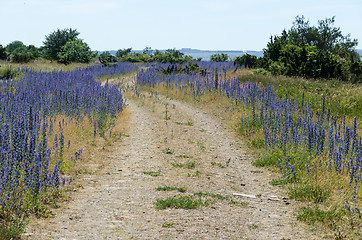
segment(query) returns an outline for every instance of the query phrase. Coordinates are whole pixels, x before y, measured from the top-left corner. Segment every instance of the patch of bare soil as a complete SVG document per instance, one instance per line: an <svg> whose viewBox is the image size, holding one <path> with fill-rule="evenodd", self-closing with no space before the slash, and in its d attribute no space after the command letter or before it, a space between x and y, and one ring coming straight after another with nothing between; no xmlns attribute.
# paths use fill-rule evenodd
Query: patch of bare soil
<svg viewBox="0 0 362 240"><path fill-rule="evenodd" d="M94 164L102 164L102 168L89 174L84 174L78 181L83 187L71 195L71 200L61 208L56 210L54 218L34 220L28 227L23 239L313 239L311 232L293 216L293 203L280 188L269 185L273 174L264 169L257 168L251 165L252 160L244 148L222 120L184 102L162 98L147 98L143 100L128 100L128 110L132 113L128 117L129 127L128 136L122 136L123 140L105 148L98 159L94 159ZM174 208L156 209L154 203L159 199L180 196L188 196L208 202L209 206L202 206L195 209L178 209ZM165 186L183 188L186 192L170 191L157 191L156 188Z"/></svg>

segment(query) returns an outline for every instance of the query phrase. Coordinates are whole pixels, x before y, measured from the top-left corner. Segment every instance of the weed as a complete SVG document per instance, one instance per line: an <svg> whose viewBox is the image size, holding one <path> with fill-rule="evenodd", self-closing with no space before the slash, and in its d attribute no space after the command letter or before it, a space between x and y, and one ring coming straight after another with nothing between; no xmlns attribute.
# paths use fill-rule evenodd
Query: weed
<svg viewBox="0 0 362 240"><path fill-rule="evenodd" d="M169 103L165 104L165 120L170 120L171 118L171 116L170 116L168 108L169 104L167 104Z"/></svg>
<svg viewBox="0 0 362 240"><path fill-rule="evenodd" d="M190 121L189 121L185 124L188 126L193 126L194 123Z"/></svg>
<svg viewBox="0 0 362 240"><path fill-rule="evenodd" d="M175 187L163 186L165 187L157 187L156 190L159 191L172 191L177 190L179 192L186 192L186 190L184 188L180 187L181 188Z"/></svg>
<svg viewBox="0 0 362 240"><path fill-rule="evenodd" d="M174 122L178 125L184 125L189 126L193 126L194 123L190 121L186 122L188 123L178 122Z"/></svg>
<svg viewBox="0 0 362 240"><path fill-rule="evenodd" d="M297 219L305 222L314 224L315 222L328 223L336 222L340 221L343 214L343 210L339 210L335 207L330 210L324 210L320 209L318 205L313 206L315 207L301 207L297 216Z"/></svg>
<svg viewBox="0 0 362 240"><path fill-rule="evenodd" d="M173 150L168 147L164 149L164 153L167 154L173 154L174 152L174 150Z"/></svg>
<svg viewBox="0 0 362 240"><path fill-rule="evenodd" d="M192 158L192 156L186 155L179 155L175 157L182 158Z"/></svg>
<svg viewBox="0 0 362 240"><path fill-rule="evenodd" d="M248 206L250 204L247 202L242 202L236 201L231 199L229 202L230 205L232 205L244 207Z"/></svg>
<svg viewBox="0 0 362 240"><path fill-rule="evenodd" d="M174 227L174 224L172 223L168 223L166 222L162 224L162 227L166 228L170 228Z"/></svg>
<svg viewBox="0 0 362 240"><path fill-rule="evenodd" d="M4 223L0 222L0 240L19 239L20 239L21 234L24 232L24 228L27 222L21 218L18 219L16 218L11 221L11 222L7 224L2 224Z"/></svg>
<svg viewBox="0 0 362 240"><path fill-rule="evenodd" d="M282 158L283 156L281 152L274 151L274 152L267 154L263 156L261 156L251 163L255 166L261 167L268 166L277 166L278 162L278 159Z"/></svg>
<svg viewBox="0 0 362 240"><path fill-rule="evenodd" d="M262 139L252 139L250 143L252 147L259 149L261 149L265 147L265 141Z"/></svg>
<svg viewBox="0 0 362 240"><path fill-rule="evenodd" d="M222 163L212 162L211 163L212 166L217 166L221 168L225 168L225 167Z"/></svg>
<svg viewBox="0 0 362 240"><path fill-rule="evenodd" d="M197 208L201 206L207 206L210 204L206 201L202 201L201 199L196 199L195 200L193 196L181 196L177 197L169 197L166 199L157 199L154 203L155 208L158 209L174 208L181 209L193 209Z"/></svg>
<svg viewBox="0 0 362 240"><path fill-rule="evenodd" d="M149 175L155 177L159 176L160 175L160 171L156 172L152 171L147 172L146 170L144 173L143 171L144 174Z"/></svg>
<svg viewBox="0 0 362 240"><path fill-rule="evenodd" d="M175 167L183 168L188 169L194 169L196 166L195 162L188 162L186 163L171 163L172 166Z"/></svg>
<svg viewBox="0 0 362 240"><path fill-rule="evenodd" d="M280 179L275 179L271 180L270 184L275 186L284 185L284 183L285 183L283 178L278 178Z"/></svg>
<svg viewBox="0 0 362 240"><path fill-rule="evenodd" d="M249 229L257 229L258 227L258 225L254 224L250 224L252 225L248 225Z"/></svg>
<svg viewBox="0 0 362 240"><path fill-rule="evenodd" d="M196 174L192 174L188 173L188 177L199 177L201 174L201 172L197 170L195 173Z"/></svg>
<svg viewBox="0 0 362 240"><path fill-rule="evenodd" d="M330 194L330 189L324 187L312 185L304 185L306 186L290 188L289 191L289 197L295 199L299 201L311 201L315 203L319 203L324 202L326 201Z"/></svg>

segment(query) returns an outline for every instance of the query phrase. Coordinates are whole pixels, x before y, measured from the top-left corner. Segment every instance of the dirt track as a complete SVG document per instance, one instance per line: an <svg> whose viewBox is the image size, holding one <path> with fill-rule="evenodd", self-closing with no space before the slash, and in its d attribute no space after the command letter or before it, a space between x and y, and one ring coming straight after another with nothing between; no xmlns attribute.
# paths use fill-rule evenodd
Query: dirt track
<svg viewBox="0 0 362 240"><path fill-rule="evenodd" d="M209 114L203 110L186 103L161 97L146 98L146 100L128 99L129 120L128 137L123 137L122 141L106 148L101 158L93 164L101 164L105 166L94 174L83 175L82 182L83 188L71 195L71 201L55 212L55 218L37 220L30 224L23 239L284 239L313 239L309 231L304 230L305 226L297 222L292 213L293 203L288 199L282 199L287 195L281 189L270 185L271 175L267 170L253 167L249 156L234 134L225 124L223 120ZM222 195L230 198L201 197L210 202L209 206L192 209L171 209L159 210L154 207L154 203L158 198L176 197L180 195L192 195L199 192ZM187 191L182 193L175 191L155 191L158 186L182 187ZM151 176L143 172L159 172L159 176ZM187 163L193 163L195 167L183 168ZM234 192L248 195L246 196L233 196ZM166 120L166 104L168 104L167 115L170 119Z"/></svg>

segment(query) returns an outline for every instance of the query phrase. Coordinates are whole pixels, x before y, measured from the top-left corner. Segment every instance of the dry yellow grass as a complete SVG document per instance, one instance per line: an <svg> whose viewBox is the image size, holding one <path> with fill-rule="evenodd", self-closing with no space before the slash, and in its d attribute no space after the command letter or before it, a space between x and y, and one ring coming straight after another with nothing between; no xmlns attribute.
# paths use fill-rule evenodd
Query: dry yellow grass
<svg viewBox="0 0 362 240"><path fill-rule="evenodd" d="M59 70L68 71L74 70L77 68L83 68L88 66L95 65L95 63L86 64L82 63L72 63L68 65L63 65L65 64L58 63L55 61L51 61L43 59L39 59L28 63L18 63L4 62L0 62L0 70L3 69L10 68L15 70L23 68L28 68L33 69L36 71L50 72L53 71L61 71Z"/></svg>

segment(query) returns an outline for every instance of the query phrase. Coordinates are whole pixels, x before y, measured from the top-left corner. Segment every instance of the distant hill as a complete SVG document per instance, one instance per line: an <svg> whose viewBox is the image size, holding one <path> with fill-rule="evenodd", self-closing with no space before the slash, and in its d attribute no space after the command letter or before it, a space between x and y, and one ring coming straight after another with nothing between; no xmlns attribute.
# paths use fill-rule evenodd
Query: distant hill
<svg viewBox="0 0 362 240"><path fill-rule="evenodd" d="M258 57L262 57L263 55L263 51L254 51L250 50L246 51L228 50L203 50L187 48L183 48L178 50L186 55L189 55L196 59L198 58L202 58L202 60L206 61L210 61L210 56L214 54L223 53L228 54L231 59L236 58L234 57L241 56L247 54L254 55ZM357 53L359 53L362 59L362 49L356 49ZM116 54L116 50L111 50L110 53L114 55ZM144 50L131 50L134 52L141 52ZM164 52L167 50L160 50L158 51Z"/></svg>

